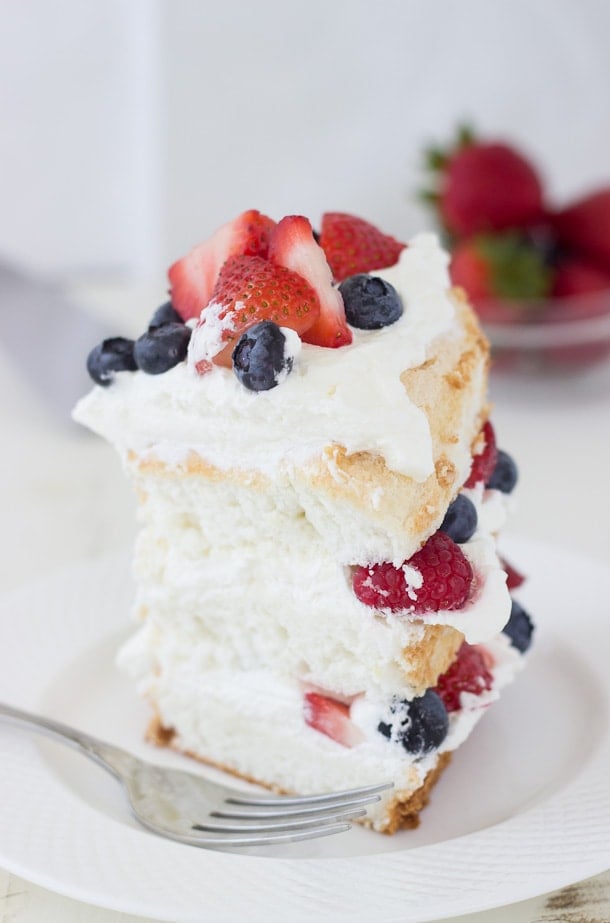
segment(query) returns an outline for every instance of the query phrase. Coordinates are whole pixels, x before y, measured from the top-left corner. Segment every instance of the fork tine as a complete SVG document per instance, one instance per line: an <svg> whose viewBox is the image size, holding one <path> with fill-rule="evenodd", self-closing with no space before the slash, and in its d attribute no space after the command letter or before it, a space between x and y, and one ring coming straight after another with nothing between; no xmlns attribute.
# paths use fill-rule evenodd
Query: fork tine
<svg viewBox="0 0 610 923"><path fill-rule="evenodd" d="M357 809L380 801L380 796L374 794L355 798L323 803L291 805L274 804L268 805L259 802L256 806L246 805L230 805L210 812L210 817L236 819L259 819L278 817L288 818L317 817L335 816L338 812L345 812L353 809Z"/></svg>
<svg viewBox="0 0 610 923"><path fill-rule="evenodd" d="M378 784L336 792L297 796L276 796L262 795L236 794L225 799L225 803L232 804L257 806L261 804L266 805L295 805L320 804L371 794L377 794L390 789L395 785L392 781Z"/></svg>
<svg viewBox="0 0 610 923"><path fill-rule="evenodd" d="M272 845L306 840L328 836L347 831L351 829L351 824L347 822L339 823L322 823L318 826L303 828L287 831L281 831L253 834L229 834L225 835L196 833L184 834L171 830L156 829L148 823L144 824L156 833L185 844L203 848L239 848Z"/></svg>
<svg viewBox="0 0 610 923"><path fill-rule="evenodd" d="M362 809L348 812L335 812L329 813L328 817L324 816L306 817L293 820L280 818L269 820L255 820L251 822L238 822L218 824L206 823L200 823L194 824L192 829L206 832L222 834L245 833L253 833L278 832L296 830L303 830L318 827L326 821L349 822L366 815L366 811Z"/></svg>

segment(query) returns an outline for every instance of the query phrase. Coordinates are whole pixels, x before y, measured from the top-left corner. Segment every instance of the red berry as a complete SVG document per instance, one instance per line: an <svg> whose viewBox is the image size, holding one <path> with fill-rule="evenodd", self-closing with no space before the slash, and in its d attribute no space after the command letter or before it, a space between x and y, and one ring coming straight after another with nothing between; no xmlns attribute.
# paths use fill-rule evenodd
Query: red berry
<svg viewBox="0 0 610 923"><path fill-rule="evenodd" d="M518 233L510 231L501 233L481 235L458 243L452 253L450 271L452 282L464 288L480 315L490 321L507 323L518 321L523 312L521 302L543 298L548 293L551 285L551 275L542 255L533 243Z"/></svg>
<svg viewBox="0 0 610 923"><path fill-rule="evenodd" d="M576 257L569 257L557 264L552 293L554 297L572 297L610 290L610 270L604 271L587 261ZM586 318L588 311L595 312L595 307L588 302L583 306L575 303L570 310L570 315L573 319ZM601 305L598 313L605 313L607 307L605 302L602 310ZM563 319L570 320L567 316Z"/></svg>
<svg viewBox="0 0 610 923"><path fill-rule="evenodd" d="M478 695L492 688L493 677L489 669L489 661L484 650L463 642L454 661L446 672L439 678L435 690L442 700L449 712L456 711L461 708L460 696L464 692Z"/></svg>
<svg viewBox="0 0 610 923"><path fill-rule="evenodd" d="M276 225L273 220L255 210L249 210L240 215L232 221L219 228L211 238L197 246L184 257L173 264L169 269L170 291L172 305L185 321L199 316L203 308L208 304L222 266L229 257L236 255L267 256L270 230Z"/></svg>
<svg viewBox="0 0 610 923"><path fill-rule="evenodd" d="M419 614L432 611L461 609L467 601L474 577L470 563L461 550L445 533L437 532L399 569L390 563L385 563L356 567L353 576L353 589L359 600L369 606L394 612L403 611Z"/></svg>
<svg viewBox="0 0 610 923"><path fill-rule="evenodd" d="M578 253L600 263L600 267L610 271L610 186L593 193L579 200L553 216L553 224L560 242L573 249Z"/></svg>
<svg viewBox="0 0 610 923"><path fill-rule="evenodd" d="M324 252L314 238L311 225L307 218L300 216L287 216L281 220L271 232L269 247L269 260L297 273L308 282L317 294L320 304L320 313L316 321L303 335L303 340L310 344L332 348L347 345L352 342L352 335L346 321L342 296L332 283L332 274Z"/></svg>
<svg viewBox="0 0 610 923"><path fill-rule="evenodd" d="M507 589L510 590L516 589L522 585L525 581L526 577L522 574L511 564L504 558L500 558L500 562L507 575Z"/></svg>
<svg viewBox="0 0 610 923"><path fill-rule="evenodd" d="M327 213L322 216L320 242L336 281L340 282L350 276L384 268L395 264L406 245L383 233L370 223L360 218L344 213Z"/></svg>
<svg viewBox="0 0 610 923"><path fill-rule="evenodd" d="M349 718L350 713L349 706L341 702L314 692L307 692L304 697L304 719L308 725L346 747L354 747L363 740L363 735L359 728Z"/></svg>
<svg viewBox="0 0 610 923"><path fill-rule="evenodd" d="M482 435L484 442L481 451L473 456L472 466L470 474L464 485L467 488L471 488L481 481L485 483L489 480L495 468L498 457L498 452L496 444L494 429L490 421L486 421L482 430Z"/></svg>
<svg viewBox="0 0 610 923"><path fill-rule="evenodd" d="M206 353L197 357L206 361L213 357L216 364L231 366L231 354L236 342L245 330L262 320L270 320L281 326L288 327L301 334L313 324L319 315L320 309L318 297L308 282L295 272L256 256L235 256L229 258L222 267L208 306L203 312L198 326L192 336L197 337L201 330L200 341L206 339L205 322L214 317ZM214 331L219 324L223 327L220 335Z"/></svg>
<svg viewBox="0 0 610 923"><path fill-rule="evenodd" d="M517 150L502 143L480 143L475 141L459 148L446 160L440 184L438 205L442 220L449 232L458 236L469 236L482 231L494 231L522 227L535 222L544 213L541 181L534 167Z"/></svg>
<svg viewBox="0 0 610 923"><path fill-rule="evenodd" d="M489 299L495 295L490 262L485 256L478 245L476 239L469 239L458 244L453 250L451 255L450 272L452 283L463 288L474 303L480 300Z"/></svg>
<svg viewBox="0 0 610 923"><path fill-rule="evenodd" d="M593 264L590 258L585 259L571 255L558 262L553 294L557 297L550 301L541 321L549 326L549 344L545 351L545 358L551 363L576 367L603 361L610 353L610 341L597 319L607 317L610 309L610 269L604 270ZM557 330L565 335L563 340L554 341L554 334ZM570 332L570 324L575 324L574 335L566 337Z"/></svg>

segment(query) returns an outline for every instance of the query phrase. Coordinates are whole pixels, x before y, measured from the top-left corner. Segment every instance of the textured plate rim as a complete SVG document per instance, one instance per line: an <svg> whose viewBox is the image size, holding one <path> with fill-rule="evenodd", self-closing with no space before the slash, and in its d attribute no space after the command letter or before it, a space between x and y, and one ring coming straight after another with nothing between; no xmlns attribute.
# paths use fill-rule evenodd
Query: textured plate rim
<svg viewBox="0 0 610 923"><path fill-rule="evenodd" d="M610 865L610 795L606 781L606 768L610 759L610 734L606 720L602 739L576 776L544 801L494 826L440 843L370 856L326 858L270 858L234 853L204 852L164 841L138 830L122 830L123 848L129 853L143 848L153 868L163 869L165 878L144 895L133 867L119 890L94 884L81 865L60 877L36 856L25 860L16 855L10 837L0 844L0 861L7 870L49 889L92 904L153 919L171 919L176 923L206 919L228 923L243 919L243 895L229 893L237 873L242 884L250 878L257 886L248 896L249 920L270 923L288 918L296 922L316 916L321 920L371 919L382 913L387 923L424 923L441 917L485 910L529 898L607 870ZM75 797L69 798L56 780L52 779L32 740L23 740L25 783L41 786L49 800L50 824L59 802L74 838L94 842L96 850L115 842L111 821ZM101 575L115 569L118 581L125 579L124 556L87 562L23 590L14 591L0 600L2 608L45 592L61 596L66 613L79 603L78 592L71 597L66 583L95 586ZM610 568L580 555L516 537L502 542L508 553L521 560L546 560L550 570L564 574L567 568L585 569L610 590ZM603 641L610 639L610 628L604 620L596 627L590 615L579 643L595 640L587 661L610 702L610 676L603 671ZM540 848L538 866L532 868L531 855L522 856L518 846L534 835L540 844L541 830L543 843L562 839L562 863L544 859ZM0 653L0 665L10 653L11 642L28 662L28 632L39 616L32 614L32 625L19 625ZM436 882L425 908L410 894L409 882L420 882L423 876ZM6 797L0 815L3 831L24 820ZM115 625L86 625L89 644L120 625L118 617ZM578 838L584 828L595 844L583 857L583 840ZM0 786L11 784L11 767L0 776ZM198 887L203 872L206 878L204 907ZM70 655L77 656L85 639L75 639ZM472 881L472 867L476 866L479 877ZM341 894L337 893L337 882L343 882ZM14 704L32 705L22 699Z"/></svg>

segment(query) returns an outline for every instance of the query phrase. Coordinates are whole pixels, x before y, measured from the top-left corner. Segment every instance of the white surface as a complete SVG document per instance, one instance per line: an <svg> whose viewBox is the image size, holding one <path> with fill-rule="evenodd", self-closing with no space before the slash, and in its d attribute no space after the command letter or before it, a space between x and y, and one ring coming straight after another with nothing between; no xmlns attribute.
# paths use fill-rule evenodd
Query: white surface
<svg viewBox="0 0 610 923"><path fill-rule="evenodd" d="M0 768L0 862L10 870L56 890L110 908L175 921L238 923L247 911L249 921L362 920L383 919L390 923L422 923L448 912L469 912L528 897L606 869L610 861L610 792L607 782L610 742L607 708L610 692L605 653L610 634L602 600L610 595L610 570L573 555L517 540L506 546L513 559L528 562L532 576L522 599L537 615L539 631L527 671L480 726L438 786L420 829L386 838L358 828L344 836L249 854L200 851L154 837L129 818L116 783L71 751L0 725L3 759ZM113 557L63 573L5 597L0 604L0 624L5 638L0 656L0 697L63 720L139 752L147 751L140 734L145 713L111 665L117 639L122 633L131 590L126 560ZM154 752L156 761L183 762L177 756ZM557 574L570 574L570 584L559 584ZM580 609L578 633L574 632L574 609Z"/></svg>

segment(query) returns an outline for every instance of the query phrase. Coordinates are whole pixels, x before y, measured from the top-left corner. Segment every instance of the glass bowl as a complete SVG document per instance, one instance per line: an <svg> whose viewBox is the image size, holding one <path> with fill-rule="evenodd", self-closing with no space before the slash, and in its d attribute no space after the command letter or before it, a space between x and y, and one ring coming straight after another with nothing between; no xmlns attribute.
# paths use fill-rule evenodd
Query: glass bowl
<svg viewBox="0 0 610 923"><path fill-rule="evenodd" d="M478 303L476 308L485 331L490 341L496 369L526 368L543 371L583 371L607 362L610 358L610 289L604 291L575 296L545 299L537 301L497 300Z"/></svg>

